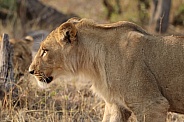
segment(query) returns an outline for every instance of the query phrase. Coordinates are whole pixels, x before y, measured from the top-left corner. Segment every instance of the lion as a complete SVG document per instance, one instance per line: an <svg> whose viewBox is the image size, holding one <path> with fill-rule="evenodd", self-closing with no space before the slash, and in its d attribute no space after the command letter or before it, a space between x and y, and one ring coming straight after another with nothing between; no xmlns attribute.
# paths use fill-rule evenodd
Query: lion
<svg viewBox="0 0 184 122"><path fill-rule="evenodd" d="M49 87L58 78L64 81L70 82L73 78L77 82L90 83L92 91L102 98L105 102L105 110L102 122L118 122L127 121L150 122L165 122L167 117L167 112L171 112L184 113L184 64L184 37L174 36L155 36L150 34L139 26L130 22L122 21L110 24L100 24L96 23L92 20L86 19L69 19L68 21L62 24L50 33L41 44L40 47L29 68L29 72L35 76L40 87L45 88Z"/></svg>
<svg viewBox="0 0 184 122"><path fill-rule="evenodd" d="M11 45L12 45L13 51L13 56L12 60L14 69L15 79L17 80L26 73L24 72L29 70L28 69L32 61L32 52L31 50L33 43L34 40L33 39L31 36L27 36L22 39L18 39L12 38L9 40ZM2 41L2 37L0 37L0 42Z"/></svg>

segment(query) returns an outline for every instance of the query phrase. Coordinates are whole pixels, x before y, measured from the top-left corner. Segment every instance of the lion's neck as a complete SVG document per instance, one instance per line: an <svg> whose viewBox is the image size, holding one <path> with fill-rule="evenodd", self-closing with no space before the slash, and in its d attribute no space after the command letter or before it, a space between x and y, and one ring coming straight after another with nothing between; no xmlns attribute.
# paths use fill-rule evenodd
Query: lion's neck
<svg viewBox="0 0 184 122"><path fill-rule="evenodd" d="M103 54L103 46L94 40L90 40L86 41L86 40L87 39L83 40L85 37L78 37L78 38L82 38L82 40L83 41L78 42L77 46L71 51L71 57L69 58L71 63L69 67L71 68L75 75L79 76L79 80L83 80L90 81L93 83L91 84L96 84L97 81L104 79L104 63L103 63L105 59L104 58L105 54Z"/></svg>

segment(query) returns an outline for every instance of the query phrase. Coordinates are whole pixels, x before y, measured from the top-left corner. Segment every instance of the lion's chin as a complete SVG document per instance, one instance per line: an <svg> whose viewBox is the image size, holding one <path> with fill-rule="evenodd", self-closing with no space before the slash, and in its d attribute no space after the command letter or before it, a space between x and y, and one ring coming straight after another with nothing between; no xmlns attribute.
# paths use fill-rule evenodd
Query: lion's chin
<svg viewBox="0 0 184 122"><path fill-rule="evenodd" d="M41 81L37 81L39 87L43 89L49 88L49 84L46 83Z"/></svg>

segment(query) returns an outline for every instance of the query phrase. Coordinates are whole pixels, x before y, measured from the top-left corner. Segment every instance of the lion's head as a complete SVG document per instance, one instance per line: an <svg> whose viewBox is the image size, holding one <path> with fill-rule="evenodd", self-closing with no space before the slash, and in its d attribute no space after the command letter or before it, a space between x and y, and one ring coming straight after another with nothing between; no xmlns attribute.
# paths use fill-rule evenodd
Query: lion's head
<svg viewBox="0 0 184 122"><path fill-rule="evenodd" d="M17 77L19 77L24 74L26 70L28 70L30 63L31 65L32 59L32 54L31 50L33 42L33 38L29 36L24 37L26 38L20 40L16 39L10 39L10 43L12 44L14 52L13 53L13 60L14 72Z"/></svg>
<svg viewBox="0 0 184 122"><path fill-rule="evenodd" d="M27 36L23 39L10 39L10 42L13 48L13 64L15 76L16 78L20 78L20 76L22 76L28 68L31 63L32 59L32 54L31 49L33 41L33 38L29 36Z"/></svg>
<svg viewBox="0 0 184 122"><path fill-rule="evenodd" d="M66 74L70 74L75 71L71 71L71 70L75 70L74 66L69 65L69 63L73 61L67 59L72 59L73 56L73 60L74 62L75 54L74 56L75 49L75 45L77 45L76 37L77 31L73 23L67 22L66 22L51 32L44 41L41 42L40 47L32 63L29 68L29 72L32 74L34 74L37 80L40 87L44 87L45 85L50 83L53 79L55 79L61 74L65 76Z"/></svg>

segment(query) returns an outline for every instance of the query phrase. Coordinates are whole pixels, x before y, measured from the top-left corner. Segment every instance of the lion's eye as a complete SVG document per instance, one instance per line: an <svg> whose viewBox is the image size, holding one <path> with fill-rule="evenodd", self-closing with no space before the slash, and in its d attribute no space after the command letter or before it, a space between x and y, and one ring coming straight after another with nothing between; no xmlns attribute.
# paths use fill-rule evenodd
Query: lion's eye
<svg viewBox="0 0 184 122"><path fill-rule="evenodd" d="M17 55L18 59L23 60L23 56L20 54L21 55Z"/></svg>
<svg viewBox="0 0 184 122"><path fill-rule="evenodd" d="M23 56L21 55L18 56L20 57L18 58L23 59Z"/></svg>
<svg viewBox="0 0 184 122"><path fill-rule="evenodd" d="M41 57L42 56L43 57L47 54L48 50L46 49L42 49Z"/></svg>

